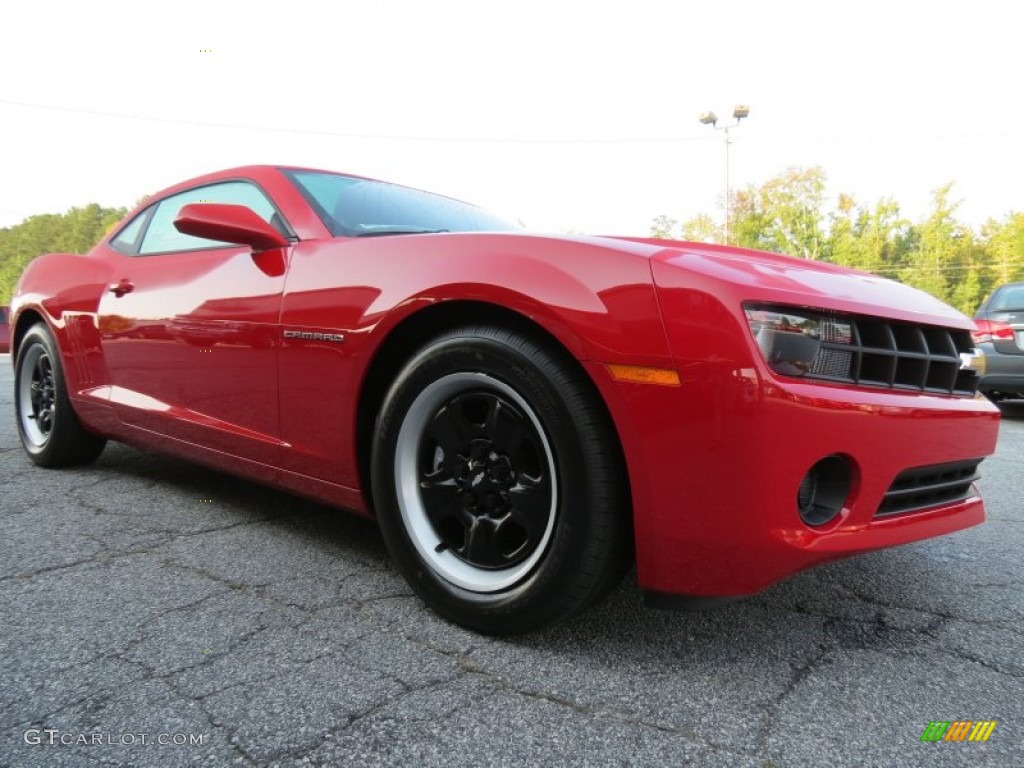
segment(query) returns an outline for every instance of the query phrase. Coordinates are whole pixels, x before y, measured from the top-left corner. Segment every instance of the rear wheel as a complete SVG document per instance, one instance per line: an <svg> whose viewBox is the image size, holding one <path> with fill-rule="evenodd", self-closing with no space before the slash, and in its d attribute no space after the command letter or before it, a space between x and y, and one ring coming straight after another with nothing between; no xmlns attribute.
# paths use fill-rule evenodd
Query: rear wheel
<svg viewBox="0 0 1024 768"><path fill-rule="evenodd" d="M19 432L23 446L33 462L41 466L50 467L70 466L90 462L97 458L104 448L106 440L86 431L80 423L69 401L61 360L51 333L45 324L39 323L30 328L20 343L15 369L15 407Z"/></svg>
<svg viewBox="0 0 1024 768"><path fill-rule="evenodd" d="M372 464L374 504L385 541L399 569L418 593L441 615L471 628L493 634L523 633L571 614L604 595L622 576L632 553L628 488L617 440L602 403L573 361L525 336L492 327L458 329L431 341L404 367L386 397L377 425Z"/></svg>

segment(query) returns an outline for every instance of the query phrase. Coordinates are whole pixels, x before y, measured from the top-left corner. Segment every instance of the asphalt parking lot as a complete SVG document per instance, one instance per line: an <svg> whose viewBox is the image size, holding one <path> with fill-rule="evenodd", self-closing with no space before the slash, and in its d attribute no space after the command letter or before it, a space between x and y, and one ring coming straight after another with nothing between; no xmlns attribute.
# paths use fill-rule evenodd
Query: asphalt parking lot
<svg viewBox="0 0 1024 768"><path fill-rule="evenodd" d="M372 523L243 481L115 444L91 467L69 471L36 470L22 454L14 426L10 359L0 355L0 766L396 765L431 766L544 765L881 766L1024 765L1024 513L1024 404L1005 406L998 454L983 465L988 524L948 537L848 560L799 575L752 599L701 615L647 610L635 585L626 582L603 606L548 632L511 640L487 639L447 624L426 610L389 566L380 538ZM998 720L988 743L921 743L922 731L931 720Z"/></svg>

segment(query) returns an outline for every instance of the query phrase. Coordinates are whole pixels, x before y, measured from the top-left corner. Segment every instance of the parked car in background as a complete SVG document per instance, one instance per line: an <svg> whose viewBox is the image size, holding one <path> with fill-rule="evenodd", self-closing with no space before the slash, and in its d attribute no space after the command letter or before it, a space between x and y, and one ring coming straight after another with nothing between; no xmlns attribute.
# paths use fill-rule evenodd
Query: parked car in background
<svg viewBox="0 0 1024 768"><path fill-rule="evenodd" d="M8 307L4 306L0 306L0 354L9 352L10 348L10 332L8 314Z"/></svg>
<svg viewBox="0 0 1024 768"><path fill-rule="evenodd" d="M979 381L979 390L995 401L1003 399L1024 397L1024 282L1001 285L982 303L975 316L976 330L973 335L975 343L986 357L986 371Z"/></svg>

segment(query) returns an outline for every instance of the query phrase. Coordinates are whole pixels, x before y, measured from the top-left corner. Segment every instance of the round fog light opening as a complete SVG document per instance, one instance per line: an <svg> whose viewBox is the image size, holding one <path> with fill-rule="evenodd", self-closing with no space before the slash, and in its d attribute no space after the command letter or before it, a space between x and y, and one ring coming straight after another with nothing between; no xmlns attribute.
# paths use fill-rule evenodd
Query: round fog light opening
<svg viewBox="0 0 1024 768"><path fill-rule="evenodd" d="M832 455L822 459L812 466L802 480L797 492L797 508L803 522L810 526L821 526L830 522L841 512L847 501L852 485L852 469L848 460L838 455Z"/></svg>

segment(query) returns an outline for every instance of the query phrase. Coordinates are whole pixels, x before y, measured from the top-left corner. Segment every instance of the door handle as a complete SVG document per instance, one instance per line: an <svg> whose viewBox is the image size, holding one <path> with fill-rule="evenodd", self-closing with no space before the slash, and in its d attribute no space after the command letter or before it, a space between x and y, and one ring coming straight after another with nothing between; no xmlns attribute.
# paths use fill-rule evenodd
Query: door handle
<svg viewBox="0 0 1024 768"><path fill-rule="evenodd" d="M117 283L114 283L109 286L109 291L119 298L133 291L134 285L127 279L123 279Z"/></svg>

